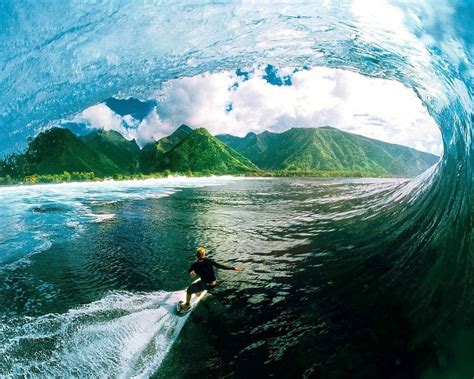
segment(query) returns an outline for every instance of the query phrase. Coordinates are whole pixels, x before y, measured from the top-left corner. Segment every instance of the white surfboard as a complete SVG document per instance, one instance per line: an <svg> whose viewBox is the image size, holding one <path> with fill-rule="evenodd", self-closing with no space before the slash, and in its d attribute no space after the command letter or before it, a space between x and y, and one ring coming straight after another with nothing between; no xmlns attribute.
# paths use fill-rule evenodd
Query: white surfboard
<svg viewBox="0 0 474 379"><path fill-rule="evenodd" d="M195 293L193 295L190 302L191 307L187 310L186 311L182 310L180 304L184 303L186 299L184 299L180 301L176 304L176 311L178 315L184 315L192 311L195 307L207 293L207 290L203 290L198 297ZM199 281L201 279L197 279L191 284L193 284Z"/></svg>

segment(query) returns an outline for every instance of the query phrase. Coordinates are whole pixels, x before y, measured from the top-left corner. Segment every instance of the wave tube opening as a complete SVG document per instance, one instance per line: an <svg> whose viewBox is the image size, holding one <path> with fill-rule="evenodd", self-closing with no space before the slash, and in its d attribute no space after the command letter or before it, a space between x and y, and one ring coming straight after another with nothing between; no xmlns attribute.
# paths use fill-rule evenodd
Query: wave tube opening
<svg viewBox="0 0 474 379"><path fill-rule="evenodd" d="M440 157L443 151L441 134L434 120L428 113L414 91L399 82L364 76L351 71L320 67L288 67L278 68L271 65L255 66L248 70L237 68L231 71L206 72L196 76L167 80L156 93L158 97L142 102L134 98L122 99L111 98L88 108L68 120L61 121L60 125L70 129L78 135L84 135L99 129L112 130L120 133L129 140L134 139L142 147L172 133L180 125L187 125L193 128L204 127L214 136L225 135L244 137L249 133L258 134L265 132L282 133L294 128L330 127L381 141L408 147ZM435 156L429 165L435 161Z"/></svg>

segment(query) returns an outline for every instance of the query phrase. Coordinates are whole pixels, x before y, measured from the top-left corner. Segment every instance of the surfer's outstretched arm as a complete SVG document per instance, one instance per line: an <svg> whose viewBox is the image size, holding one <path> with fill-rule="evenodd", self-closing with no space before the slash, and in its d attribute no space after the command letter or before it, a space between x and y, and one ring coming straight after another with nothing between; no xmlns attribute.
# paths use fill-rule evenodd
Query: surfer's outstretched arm
<svg viewBox="0 0 474 379"><path fill-rule="evenodd" d="M232 270L240 272L242 270L238 267L234 266L230 266L219 263L213 260L209 260L212 264L215 267L221 269L228 270Z"/></svg>

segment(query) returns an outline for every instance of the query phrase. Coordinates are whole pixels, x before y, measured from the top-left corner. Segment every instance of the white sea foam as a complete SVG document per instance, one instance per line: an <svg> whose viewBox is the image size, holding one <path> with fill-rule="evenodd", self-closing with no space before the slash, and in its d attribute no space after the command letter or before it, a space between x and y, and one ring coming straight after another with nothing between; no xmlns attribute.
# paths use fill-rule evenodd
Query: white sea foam
<svg viewBox="0 0 474 379"><path fill-rule="evenodd" d="M110 213L112 214L99 214L89 213L85 213L84 215L92 218L94 223L99 223L110 220L116 217L116 214Z"/></svg>
<svg viewBox="0 0 474 379"><path fill-rule="evenodd" d="M4 375L21 376L38 375L42 377L146 377L158 369L170 348L180 332L189 315L177 316L174 311L176 303L185 297L185 291L169 292L159 292L136 294L124 292L109 294L100 300L79 308L73 309L63 314L51 314L35 318L24 318L20 320L10 320L2 329L0 354L10 357ZM29 344L36 353L30 356L20 347Z"/></svg>

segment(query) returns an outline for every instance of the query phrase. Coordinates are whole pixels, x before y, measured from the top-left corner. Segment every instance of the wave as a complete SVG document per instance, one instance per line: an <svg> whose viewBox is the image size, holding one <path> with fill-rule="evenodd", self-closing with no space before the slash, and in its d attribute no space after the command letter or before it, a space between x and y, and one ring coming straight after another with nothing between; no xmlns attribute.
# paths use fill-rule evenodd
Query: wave
<svg viewBox="0 0 474 379"><path fill-rule="evenodd" d="M450 323L456 320L472 320L473 257L471 251L471 206L472 158L471 154L473 68L471 55L473 47L469 1L441 1L431 5L427 0L366 2L350 1L297 4L210 3L198 4L170 2L166 4L116 3L106 7L96 4L85 7L79 3L59 3L45 7L42 2L31 3L7 2L1 8L0 44L4 47L0 53L0 89L2 148L11 148L13 136L27 136L30 132L55 123L111 96L151 98L167 80L206 72L242 68L269 63L281 67L325 66L353 71L369 76L398 81L415 90L442 133L444 153L439 163L434 169L412 181L401 183L380 208L374 207L370 219L363 222L389 239L391 253L381 258L389 269L381 275L379 291L394 291L403 301L403 310L419 332L411 343L417 345L448 331ZM361 259L369 260L378 254L368 248L364 256L344 263L356 270ZM151 324L158 322L159 315L152 310L146 309ZM124 328L124 339L131 333L141 333L139 327L131 332ZM131 356L143 346L132 349Z"/></svg>
<svg viewBox="0 0 474 379"><path fill-rule="evenodd" d="M175 309L177 302L185 297L185 291L167 292L160 291L151 293L138 293L118 292L109 294L100 300L69 311L63 314L48 314L40 317L14 318L2 319L0 342L0 365L3 375L46 377L147 377L158 368L190 315L176 316Z"/></svg>

